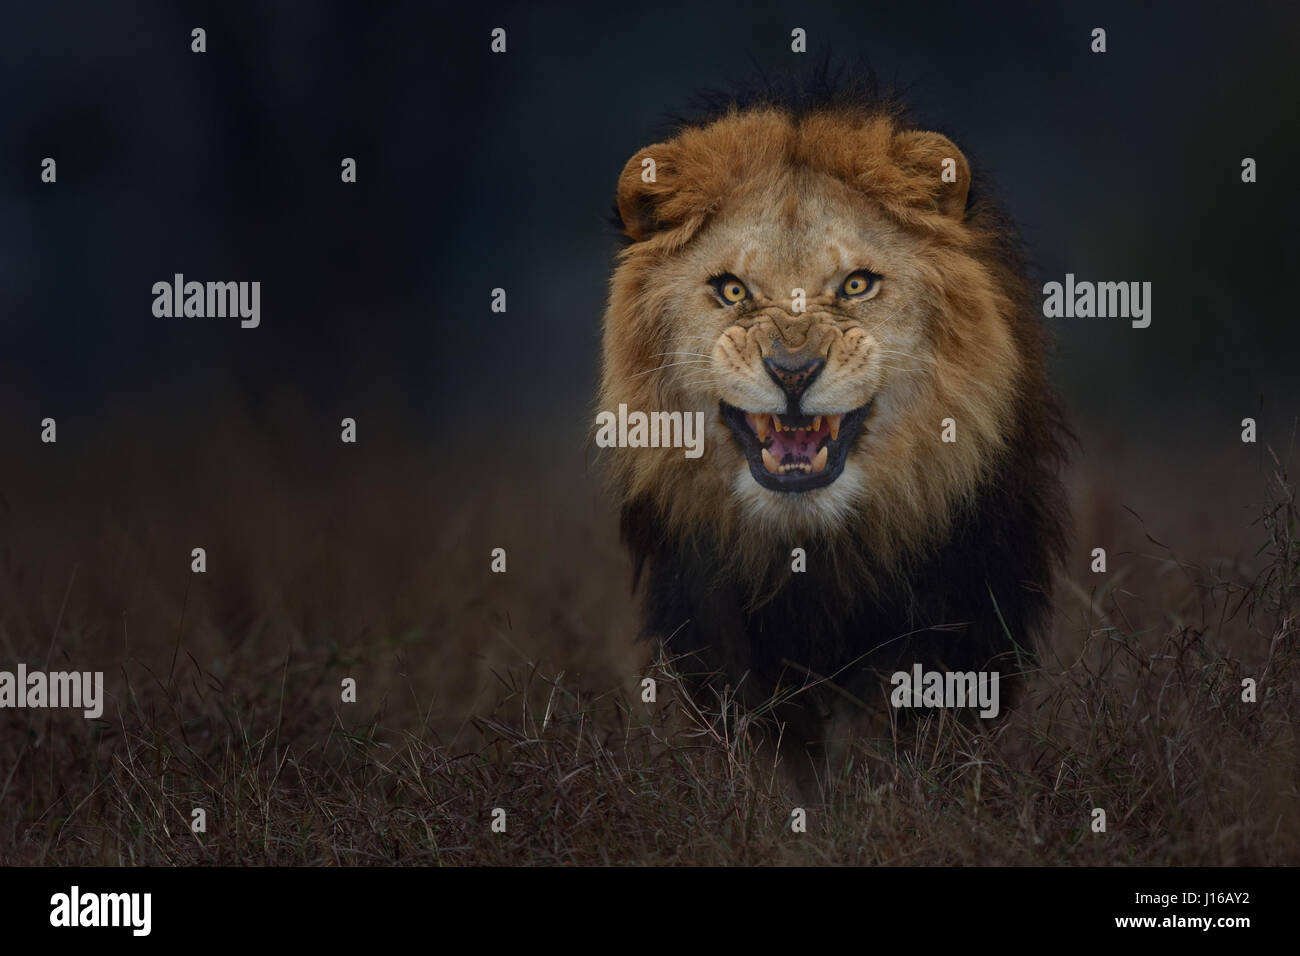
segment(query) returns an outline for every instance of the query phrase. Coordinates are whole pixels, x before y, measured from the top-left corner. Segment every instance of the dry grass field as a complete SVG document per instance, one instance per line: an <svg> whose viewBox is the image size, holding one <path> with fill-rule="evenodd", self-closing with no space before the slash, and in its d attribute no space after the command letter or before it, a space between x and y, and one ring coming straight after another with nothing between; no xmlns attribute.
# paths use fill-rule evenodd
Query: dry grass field
<svg viewBox="0 0 1300 956"><path fill-rule="evenodd" d="M1098 470L1072 476L1081 542L1126 527L1133 546L1112 549L1107 575L1067 567L1059 589L1057 623L1017 707L1002 721L976 725L941 716L885 725L854 740L849 765L825 785L825 805L809 808L807 833L790 832L794 798L758 748L775 729L724 699L693 700L674 683L673 666L637 640L629 572L597 474L582 482L461 477L382 448L382 455L287 460L263 432L229 426L186 457L108 442L83 457L60 444L56 469L0 477L0 662L104 672L108 702L99 721L68 711L0 710L0 864L489 865L546 864L1279 864L1300 862L1300 541L1289 453L1262 449L1256 499L1233 503L1203 549L1185 554L1131 511ZM637 686L645 673L664 680L656 705L642 704ZM507 574L487 572L494 546L508 548ZM208 572L190 573L190 548L207 548ZM358 703L341 703L340 683L357 680ZM192 809L206 809L207 832L190 832ZM1242 678L1257 680L1257 702L1242 703ZM1106 810L1106 833L1090 829L1094 807ZM507 811L504 834L489 827L496 807Z"/></svg>

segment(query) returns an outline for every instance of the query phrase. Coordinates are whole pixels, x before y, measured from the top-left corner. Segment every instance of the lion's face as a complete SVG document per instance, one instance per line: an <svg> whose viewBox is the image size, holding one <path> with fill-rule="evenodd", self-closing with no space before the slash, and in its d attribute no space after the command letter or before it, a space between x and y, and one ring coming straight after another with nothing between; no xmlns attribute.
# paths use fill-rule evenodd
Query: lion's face
<svg viewBox="0 0 1300 956"><path fill-rule="evenodd" d="M702 364L677 366L675 374L692 407L716 408L727 430L714 441L735 445L741 460L724 464L735 471L731 483L740 495L776 507L808 507L791 496L809 495L843 480L845 492L812 496L825 507L850 496L863 482L861 459L867 455L871 425L909 406L875 400L891 387L907 391L907 376L923 373L931 362L924 294L910 261L920 252L901 229L886 222L864 197L822 172L792 171L763 191L727 205L661 279L676 290L679 314L672 327L675 351Z"/></svg>
<svg viewBox="0 0 1300 956"><path fill-rule="evenodd" d="M903 539L920 524L941 525L953 500L969 489L1005 430L1020 363L993 278L960 245L960 218L944 198L939 152L934 154L928 206L912 217L913 156L899 160L894 132L862 122L809 130L772 113L735 116L645 152L659 156L655 183L645 184L640 156L632 158L620 189L620 207L634 240L617 272L606 327L605 399L644 409L706 410L706 455L697 463L621 450L624 477L660 498L667 512L690 513L705 505L712 523L729 518L788 531L843 530L864 520ZM894 205L843 168L843 152L855 150L877 183L894 184ZM948 417L957 424L957 443L940 440ZM918 216L948 220L937 230Z"/></svg>

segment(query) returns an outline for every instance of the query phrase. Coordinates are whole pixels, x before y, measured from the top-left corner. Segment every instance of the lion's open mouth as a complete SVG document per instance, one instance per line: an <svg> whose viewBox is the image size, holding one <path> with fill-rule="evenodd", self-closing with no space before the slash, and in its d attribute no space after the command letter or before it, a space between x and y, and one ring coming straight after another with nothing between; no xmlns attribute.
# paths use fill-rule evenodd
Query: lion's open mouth
<svg viewBox="0 0 1300 956"><path fill-rule="evenodd" d="M746 456L753 478L762 486L777 491L800 492L826 486L835 481L842 472L848 452L865 418L871 403L851 411L834 415L796 416L746 412L720 401L721 414Z"/></svg>

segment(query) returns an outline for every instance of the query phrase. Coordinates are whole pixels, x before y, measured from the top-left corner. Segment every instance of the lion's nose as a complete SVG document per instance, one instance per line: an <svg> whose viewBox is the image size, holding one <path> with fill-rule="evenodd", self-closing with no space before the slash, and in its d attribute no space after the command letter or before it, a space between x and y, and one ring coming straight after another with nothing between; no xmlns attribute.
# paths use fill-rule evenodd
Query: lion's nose
<svg viewBox="0 0 1300 956"><path fill-rule="evenodd" d="M796 408L800 397L811 385L825 365L825 359L816 359L800 366L787 361L778 361L771 358L764 358L763 362L770 376L786 395L791 409Z"/></svg>

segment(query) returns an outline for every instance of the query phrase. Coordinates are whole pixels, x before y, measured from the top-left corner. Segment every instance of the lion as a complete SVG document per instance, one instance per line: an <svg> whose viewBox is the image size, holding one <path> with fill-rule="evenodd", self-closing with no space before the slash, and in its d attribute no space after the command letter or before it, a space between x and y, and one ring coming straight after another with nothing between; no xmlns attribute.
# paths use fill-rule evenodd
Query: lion
<svg viewBox="0 0 1300 956"><path fill-rule="evenodd" d="M1015 235L994 203L973 190L971 163L948 137L915 124L893 99L858 85L814 94L800 87L734 96L629 159L617 183L616 220L626 240L613 271L604 323L600 407L706 413L705 453L695 461L668 447L616 447L608 453L609 472L620 500L622 536L634 560L633 590L644 586L646 634L661 639L671 656L700 661L698 680L730 686L747 705L768 708L781 723L781 752L808 771L826 767L846 722L886 701L889 674L911 670L1023 672L1049 620L1052 578L1065 546L1067 516L1060 474L1070 434L1045 368L1048 344Z"/></svg>

